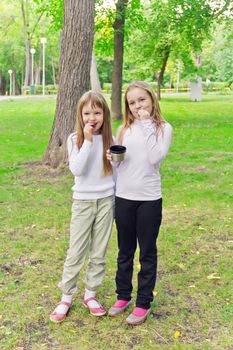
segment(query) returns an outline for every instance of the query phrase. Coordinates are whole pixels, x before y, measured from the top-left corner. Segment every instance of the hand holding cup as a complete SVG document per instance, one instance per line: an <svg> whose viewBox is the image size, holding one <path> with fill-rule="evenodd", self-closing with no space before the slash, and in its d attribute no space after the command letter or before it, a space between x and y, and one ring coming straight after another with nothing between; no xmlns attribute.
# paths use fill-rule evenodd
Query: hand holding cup
<svg viewBox="0 0 233 350"><path fill-rule="evenodd" d="M106 152L106 156L107 160L111 162L112 160L112 156L109 148Z"/></svg>

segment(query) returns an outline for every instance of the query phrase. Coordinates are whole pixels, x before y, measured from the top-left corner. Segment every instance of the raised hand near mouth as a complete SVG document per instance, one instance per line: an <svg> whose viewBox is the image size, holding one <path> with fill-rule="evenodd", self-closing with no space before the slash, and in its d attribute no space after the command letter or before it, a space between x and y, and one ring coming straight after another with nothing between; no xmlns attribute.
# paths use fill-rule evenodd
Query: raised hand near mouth
<svg viewBox="0 0 233 350"><path fill-rule="evenodd" d="M150 118L150 115L148 111L141 109L138 111L138 115L141 120L148 119Z"/></svg>
<svg viewBox="0 0 233 350"><path fill-rule="evenodd" d="M88 123L86 124L85 125L83 130L84 134L84 138L89 141L92 142L93 138L93 126Z"/></svg>

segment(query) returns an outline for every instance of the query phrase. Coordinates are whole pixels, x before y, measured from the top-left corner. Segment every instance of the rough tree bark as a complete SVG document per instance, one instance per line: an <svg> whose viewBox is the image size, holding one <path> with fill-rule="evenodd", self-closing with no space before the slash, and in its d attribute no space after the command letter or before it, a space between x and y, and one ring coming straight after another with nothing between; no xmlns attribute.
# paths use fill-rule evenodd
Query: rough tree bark
<svg viewBox="0 0 233 350"><path fill-rule="evenodd" d="M170 52L170 47L167 47L164 52L163 61L161 69L158 75L156 75L157 77L157 96L160 101L161 98L161 85L163 81L164 74L166 67Z"/></svg>
<svg viewBox="0 0 233 350"><path fill-rule="evenodd" d="M64 0L64 25L61 37L60 64L59 62L60 71L59 88L58 92L55 116L48 147L43 158L44 163L56 167L67 161L66 142L68 135L75 130L76 111L77 103L82 94L90 88L90 70L92 54L94 33L94 0Z"/></svg>
<svg viewBox="0 0 233 350"><path fill-rule="evenodd" d="M122 105L121 101L122 85L122 80L123 58L124 35L125 11L129 0L118 0L116 7L116 11L115 20L113 25L114 31L114 60L113 65L112 82L111 105L112 115L114 119L122 119Z"/></svg>

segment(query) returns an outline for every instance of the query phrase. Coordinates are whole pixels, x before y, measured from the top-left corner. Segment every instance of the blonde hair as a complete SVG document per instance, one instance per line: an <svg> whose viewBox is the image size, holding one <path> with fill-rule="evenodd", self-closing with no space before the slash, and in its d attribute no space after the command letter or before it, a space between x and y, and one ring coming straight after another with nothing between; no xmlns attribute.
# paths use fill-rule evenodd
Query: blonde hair
<svg viewBox="0 0 233 350"><path fill-rule="evenodd" d="M77 118L76 122L77 132L77 147L80 149L84 141L84 135L83 131L84 125L82 114L83 107L91 101L91 107L100 107L103 111L103 124L101 128L103 141L103 172L105 176L112 174L112 167L110 163L106 157L106 152L110 147L113 143L112 133L111 126L110 111L106 101L104 97L100 93L94 92L90 90L83 94L78 103L77 110Z"/></svg>
<svg viewBox="0 0 233 350"><path fill-rule="evenodd" d="M156 95L151 87L148 83L141 81L134 81L134 82L130 84L126 90L124 99L125 103L125 111L123 123L119 134L119 143L121 144L123 140L123 136L126 129L130 128L135 118L134 117L130 111L129 106L127 99L127 95L129 91L135 88L139 88L145 90L149 95L151 99L152 103L152 111L151 116L152 120L155 124L156 128L156 135L160 134L158 133L163 132L163 127L165 123L165 121L162 115L160 108L159 102Z"/></svg>

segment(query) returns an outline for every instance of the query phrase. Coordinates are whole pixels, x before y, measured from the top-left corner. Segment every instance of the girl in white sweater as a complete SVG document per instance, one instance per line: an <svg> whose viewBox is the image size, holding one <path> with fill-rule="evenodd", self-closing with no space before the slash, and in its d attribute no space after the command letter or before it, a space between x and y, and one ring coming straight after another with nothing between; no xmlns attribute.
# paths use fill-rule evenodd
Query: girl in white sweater
<svg viewBox="0 0 233 350"><path fill-rule="evenodd" d="M172 127L162 117L157 98L150 86L146 82L136 81L129 86L125 94L125 117L123 125L119 129L117 135L117 143L123 145L127 148L124 161L116 164L117 172L115 207L115 217L118 234L118 267L116 275L116 283L117 301L109 310L109 316L115 316L123 312L131 304L133 265L134 256L138 241L140 252L140 264L141 268L138 274L138 285L136 307L126 320L128 324L135 325L144 322L151 310L150 305L153 300L153 290L155 286L157 265L157 251L156 244L162 217L162 202L160 172L159 173L160 163L167 153L172 139ZM107 159L111 161L112 157L107 150Z"/></svg>
<svg viewBox="0 0 233 350"><path fill-rule="evenodd" d="M110 162L105 158L106 150L113 144L110 117L110 112L105 99L101 94L90 91L82 96L79 102L77 110L77 132L70 135L67 142L68 149L69 167L75 178L75 183L73 187L73 197L72 214L70 226L70 242L64 266L62 278L60 285L63 294L60 302L50 316L50 321L58 323L64 320L72 304L72 298L77 289L77 282L79 273L84 263L88 250L90 253L90 258L86 273L85 285L86 285L83 303L85 307L89 308L91 314L95 316L100 316L105 315L106 311L96 298L96 290L101 284L105 271L105 259L106 251L112 228L113 218L114 192L114 183L112 175L112 168Z"/></svg>

